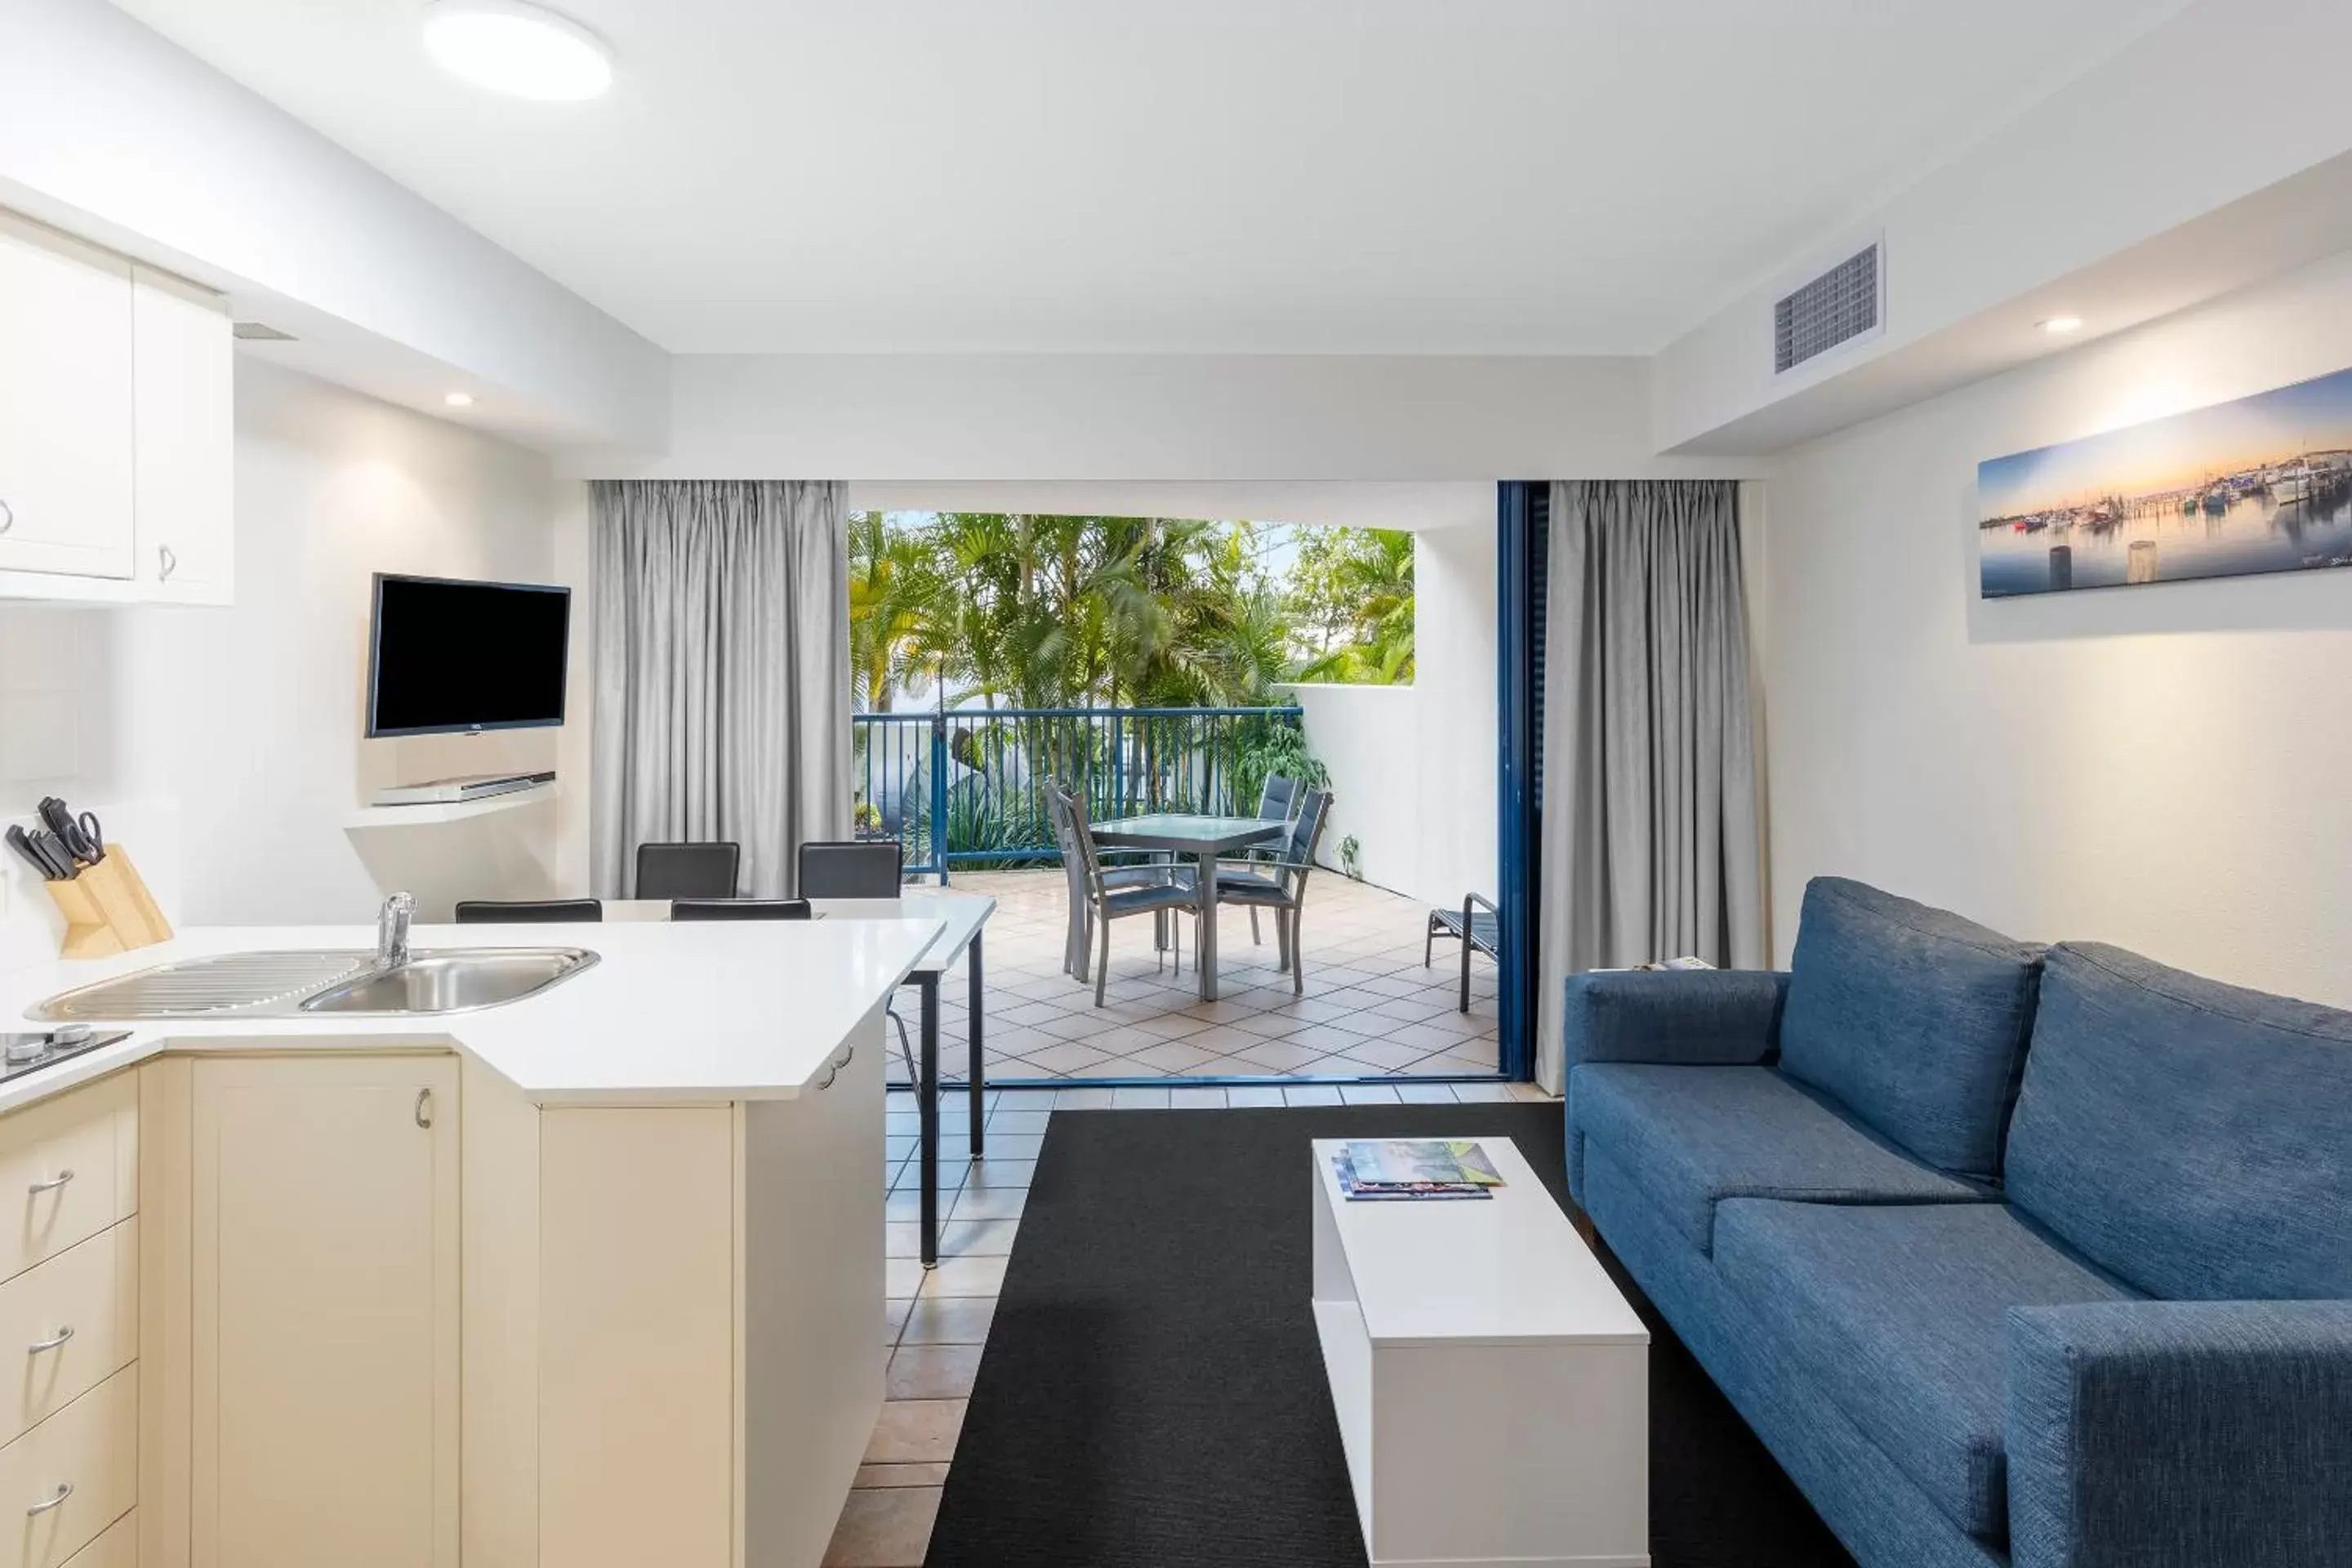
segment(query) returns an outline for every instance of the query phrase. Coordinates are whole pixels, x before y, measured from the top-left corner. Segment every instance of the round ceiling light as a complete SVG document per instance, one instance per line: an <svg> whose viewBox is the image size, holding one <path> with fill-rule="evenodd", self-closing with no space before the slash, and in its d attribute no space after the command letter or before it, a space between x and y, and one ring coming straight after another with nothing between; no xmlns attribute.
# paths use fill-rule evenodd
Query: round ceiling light
<svg viewBox="0 0 2352 1568"><path fill-rule="evenodd" d="M424 17L424 41L427 52L441 68L471 84L505 95L539 101L573 101L596 97L610 86L614 73L611 51L597 36L566 17L526 0L429 0Z"/></svg>
<svg viewBox="0 0 2352 1568"><path fill-rule="evenodd" d="M2037 322L2038 328L2045 333L2053 335L2063 335L2079 331L2084 324L2083 318L2071 314L2061 314L2046 318Z"/></svg>

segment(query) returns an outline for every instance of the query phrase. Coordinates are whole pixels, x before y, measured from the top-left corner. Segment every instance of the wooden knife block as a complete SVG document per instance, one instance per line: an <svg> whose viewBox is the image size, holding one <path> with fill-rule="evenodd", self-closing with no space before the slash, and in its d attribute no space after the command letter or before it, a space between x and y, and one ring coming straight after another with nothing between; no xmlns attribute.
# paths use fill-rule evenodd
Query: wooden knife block
<svg viewBox="0 0 2352 1568"><path fill-rule="evenodd" d="M169 940L173 932L127 855L119 846L109 844L104 858L74 879L44 883L68 923L60 955L68 959L106 957Z"/></svg>

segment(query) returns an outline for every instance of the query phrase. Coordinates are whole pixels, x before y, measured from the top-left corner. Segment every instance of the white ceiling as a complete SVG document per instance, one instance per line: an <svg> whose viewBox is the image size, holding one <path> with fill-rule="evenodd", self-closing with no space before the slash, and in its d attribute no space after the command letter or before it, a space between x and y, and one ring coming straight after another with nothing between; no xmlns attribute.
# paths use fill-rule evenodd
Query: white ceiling
<svg viewBox="0 0 2352 1568"><path fill-rule="evenodd" d="M487 97L436 72L419 46L419 0L116 0L119 5L674 352L1648 353L1813 247L1869 205L2182 6L2183 0L556 0L615 47L616 89L589 105L529 105Z"/></svg>

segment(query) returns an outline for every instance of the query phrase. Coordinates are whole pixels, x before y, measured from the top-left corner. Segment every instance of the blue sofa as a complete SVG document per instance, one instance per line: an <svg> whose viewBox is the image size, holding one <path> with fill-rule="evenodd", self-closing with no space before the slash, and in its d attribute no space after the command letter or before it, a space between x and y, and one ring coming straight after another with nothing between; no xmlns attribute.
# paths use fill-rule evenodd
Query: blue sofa
<svg viewBox="0 0 2352 1568"><path fill-rule="evenodd" d="M1606 1242L1843 1542L1867 1568L2249 1568L2352 1563L2352 1014L2220 984L2095 943L2036 947L1855 882L1822 878L1808 887L1790 972L1597 973L1570 981L1566 1037L1569 1186Z"/></svg>

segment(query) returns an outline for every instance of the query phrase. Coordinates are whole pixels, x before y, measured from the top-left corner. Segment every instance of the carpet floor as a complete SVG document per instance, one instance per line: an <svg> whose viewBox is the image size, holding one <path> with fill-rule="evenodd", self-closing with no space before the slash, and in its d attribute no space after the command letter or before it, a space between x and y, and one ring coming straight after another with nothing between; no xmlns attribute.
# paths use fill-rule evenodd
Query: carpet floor
<svg viewBox="0 0 2352 1568"><path fill-rule="evenodd" d="M1366 1559L1308 1304L1311 1274L1309 1138L1508 1135L1571 1215L1564 1184L1561 1113L1552 1105L1494 1104L1276 1110L1061 1111L1051 1121L931 1536L929 1568L1360 1568ZM1602 1260L1652 1330L1652 1552L1655 1568L1831 1568L1852 1561L1612 1258Z"/></svg>

